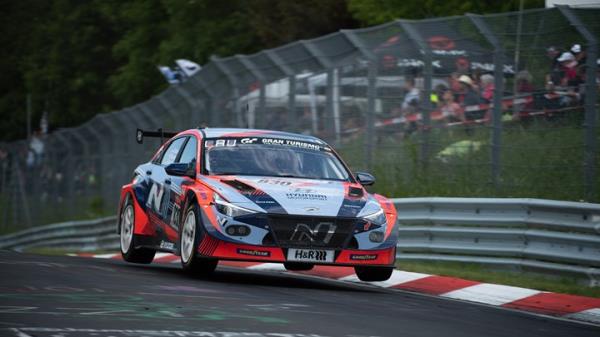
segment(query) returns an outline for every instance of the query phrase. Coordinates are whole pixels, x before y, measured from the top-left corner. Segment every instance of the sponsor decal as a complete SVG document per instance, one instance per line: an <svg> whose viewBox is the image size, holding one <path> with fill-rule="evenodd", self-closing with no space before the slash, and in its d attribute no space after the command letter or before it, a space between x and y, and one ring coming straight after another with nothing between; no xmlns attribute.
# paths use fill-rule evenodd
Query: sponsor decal
<svg viewBox="0 0 600 337"><path fill-rule="evenodd" d="M327 256L327 252L326 251L316 250L296 250L294 255L294 259L299 260L311 260L322 261L326 261Z"/></svg>
<svg viewBox="0 0 600 337"><path fill-rule="evenodd" d="M375 260L378 258L378 254L351 254L350 257L351 260L362 261Z"/></svg>
<svg viewBox="0 0 600 337"><path fill-rule="evenodd" d="M322 194L312 193L300 193L290 192L285 194L288 199L295 200L318 200L325 201L327 200L327 196Z"/></svg>
<svg viewBox="0 0 600 337"><path fill-rule="evenodd" d="M242 140L241 138L241 143L244 144L252 144L258 141L258 139L256 138L243 138Z"/></svg>
<svg viewBox="0 0 600 337"><path fill-rule="evenodd" d="M283 180L275 179L261 179L256 182L259 184L268 184L284 186L289 186L293 183L292 182Z"/></svg>
<svg viewBox="0 0 600 337"><path fill-rule="evenodd" d="M294 140L285 139L269 138L262 138L260 143L267 145L276 145L289 146L318 151L320 151L322 147L320 145L311 143L298 141Z"/></svg>
<svg viewBox="0 0 600 337"><path fill-rule="evenodd" d="M241 144L245 145L258 144L282 146L287 146L318 151L326 150L327 152L332 150L328 147L320 144L298 140L277 138L251 138L248 137L244 138L227 138L209 139L205 140L205 145L207 148L216 147L233 147Z"/></svg>
<svg viewBox="0 0 600 337"><path fill-rule="evenodd" d="M431 48L435 50L450 50L455 48L455 42L451 39L449 37L445 36L437 35L439 36L432 36L428 38L428 42Z"/></svg>
<svg viewBox="0 0 600 337"><path fill-rule="evenodd" d="M153 210L158 214L162 214L162 207L164 191L164 187L160 184L156 183L153 183L151 188L149 194L146 205L149 208Z"/></svg>
<svg viewBox="0 0 600 337"><path fill-rule="evenodd" d="M270 257L270 252L268 251L254 250L250 249L246 249L238 248L237 251L238 254L244 255L255 256L266 257Z"/></svg>
<svg viewBox="0 0 600 337"><path fill-rule="evenodd" d="M174 243L162 240L161 240L160 244L160 248L162 249L166 249L173 250L174 248Z"/></svg>
<svg viewBox="0 0 600 337"><path fill-rule="evenodd" d="M206 140L205 142L205 146L208 147L222 147L227 146L229 147L236 146L237 140L238 139L233 139L229 138L231 139L224 139Z"/></svg>
<svg viewBox="0 0 600 337"><path fill-rule="evenodd" d="M175 229L177 229L179 228L180 216L180 208L179 204L175 203L173 205L172 214L171 212L170 226Z"/></svg>
<svg viewBox="0 0 600 337"><path fill-rule="evenodd" d="M306 242L317 243L321 243L328 244L336 230L336 225L330 222L323 222L312 228L306 224L300 223L297 224L295 229L290 238L290 241Z"/></svg>

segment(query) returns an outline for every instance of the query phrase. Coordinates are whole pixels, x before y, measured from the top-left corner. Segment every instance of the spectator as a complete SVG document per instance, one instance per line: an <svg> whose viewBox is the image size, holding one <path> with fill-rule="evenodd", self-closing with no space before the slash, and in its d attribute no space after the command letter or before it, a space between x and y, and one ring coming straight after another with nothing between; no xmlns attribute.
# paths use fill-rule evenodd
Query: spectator
<svg viewBox="0 0 600 337"><path fill-rule="evenodd" d="M547 57L551 60L550 71L550 79L555 85L559 85L562 77L562 73L560 63L558 60L561 54L559 50L553 46L552 46L547 49Z"/></svg>
<svg viewBox="0 0 600 337"><path fill-rule="evenodd" d="M463 75L458 79L463 88L463 97L462 104L463 108L470 107L472 108L465 111L465 120L474 120L482 118L485 114L486 110L473 109L472 106L477 106L482 103L480 95L475 88L472 80L468 75Z"/></svg>
<svg viewBox="0 0 600 337"><path fill-rule="evenodd" d="M481 78L482 98L489 103L493 100L494 92L495 88L494 81L494 76L489 74L485 74L481 76Z"/></svg>
<svg viewBox="0 0 600 337"><path fill-rule="evenodd" d="M438 108L444 105L443 97L444 93L449 89L443 84L438 84L434 89L431 94L431 102L433 107L438 107Z"/></svg>
<svg viewBox="0 0 600 337"><path fill-rule="evenodd" d="M32 160L32 164L34 165L38 165L42 163L44 152L44 144L40 137L40 132L36 130L32 136L29 147L30 147L32 157L31 160L28 156L28 167L29 165L29 161Z"/></svg>
<svg viewBox="0 0 600 337"><path fill-rule="evenodd" d="M404 87L406 93L402 105L402 110L405 112L416 112L416 108L418 105L420 98L420 92L418 88L416 88L414 78L407 78L405 82Z"/></svg>
<svg viewBox="0 0 600 337"><path fill-rule="evenodd" d="M517 73L515 78L517 86L516 87L516 95L530 94L534 93L535 89L532 84L532 75L526 70L522 70ZM534 102L533 100L527 103L517 105L515 111L524 111L522 110L531 111L534 109Z"/></svg>
<svg viewBox="0 0 600 337"><path fill-rule="evenodd" d="M529 93L533 93L535 90L532 84L532 76L529 71L525 70L522 70L517 73L516 77L517 85L517 92L518 94Z"/></svg>
<svg viewBox="0 0 600 337"><path fill-rule="evenodd" d="M577 62L574 55L569 52L565 52L557 59L560 63L563 77L562 77L560 82L561 86L569 86L569 83L576 80L578 76L577 71Z"/></svg>
<svg viewBox="0 0 600 337"><path fill-rule="evenodd" d="M452 72L448 80L449 86L450 86L450 90L456 95L460 94L462 90L462 87L459 81L460 75L456 72Z"/></svg>
<svg viewBox="0 0 600 337"><path fill-rule="evenodd" d="M586 61L586 52L582 50L581 45L579 44L575 44L571 47L570 51L574 56L579 65L585 65Z"/></svg>
<svg viewBox="0 0 600 337"><path fill-rule="evenodd" d="M472 80L469 76L465 75L460 75L459 81L461 84L461 92L463 96L462 101L462 106L476 105L480 105L481 101L479 94L475 89L474 84Z"/></svg>
<svg viewBox="0 0 600 337"><path fill-rule="evenodd" d="M442 96L443 100L442 101L442 105L440 109L445 119L449 122L461 122L465 120L464 116L464 112L458 103L455 102L454 96L451 90L446 90Z"/></svg>

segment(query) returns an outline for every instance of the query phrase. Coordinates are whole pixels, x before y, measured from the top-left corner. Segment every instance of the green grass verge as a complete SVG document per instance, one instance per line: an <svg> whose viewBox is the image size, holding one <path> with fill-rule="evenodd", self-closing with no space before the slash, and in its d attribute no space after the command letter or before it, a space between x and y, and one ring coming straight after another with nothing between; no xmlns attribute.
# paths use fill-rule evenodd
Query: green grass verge
<svg viewBox="0 0 600 337"><path fill-rule="evenodd" d="M396 265L399 270L444 276L451 276L475 281L513 286L553 292L585 296L594 297L600 297L600 287L589 287L581 284L581 280L575 278L565 277L547 276L540 274L528 272L524 272L494 268L480 264L452 262L428 261L398 261Z"/></svg>

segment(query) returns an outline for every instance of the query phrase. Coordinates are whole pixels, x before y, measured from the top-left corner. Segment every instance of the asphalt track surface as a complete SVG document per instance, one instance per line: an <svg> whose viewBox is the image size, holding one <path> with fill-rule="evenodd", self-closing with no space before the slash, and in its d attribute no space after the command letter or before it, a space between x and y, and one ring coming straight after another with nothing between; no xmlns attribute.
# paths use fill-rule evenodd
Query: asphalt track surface
<svg viewBox="0 0 600 337"><path fill-rule="evenodd" d="M116 260L34 255L0 251L0 336L30 337L69 337L74 336L119 337L126 336L177 337L196 336L213 337L293 337L342 336L349 337L372 336L561 336L600 336L600 327L488 306L445 299L414 293L344 283L307 276L221 267L209 278L194 278L186 276L177 264L135 265Z"/></svg>

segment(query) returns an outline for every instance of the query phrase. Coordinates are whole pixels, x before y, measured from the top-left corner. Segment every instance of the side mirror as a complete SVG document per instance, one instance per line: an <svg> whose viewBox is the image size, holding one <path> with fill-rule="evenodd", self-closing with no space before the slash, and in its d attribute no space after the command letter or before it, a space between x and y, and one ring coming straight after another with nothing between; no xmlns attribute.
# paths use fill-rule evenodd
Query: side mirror
<svg viewBox="0 0 600 337"><path fill-rule="evenodd" d="M165 171L170 175L175 176L184 176L192 178L196 178L195 171L195 162L190 162L192 163L172 163L165 167Z"/></svg>
<svg viewBox="0 0 600 337"><path fill-rule="evenodd" d="M375 182L375 178L372 174L364 172L356 172L355 174L358 181L361 185L366 186L370 186L374 184Z"/></svg>

